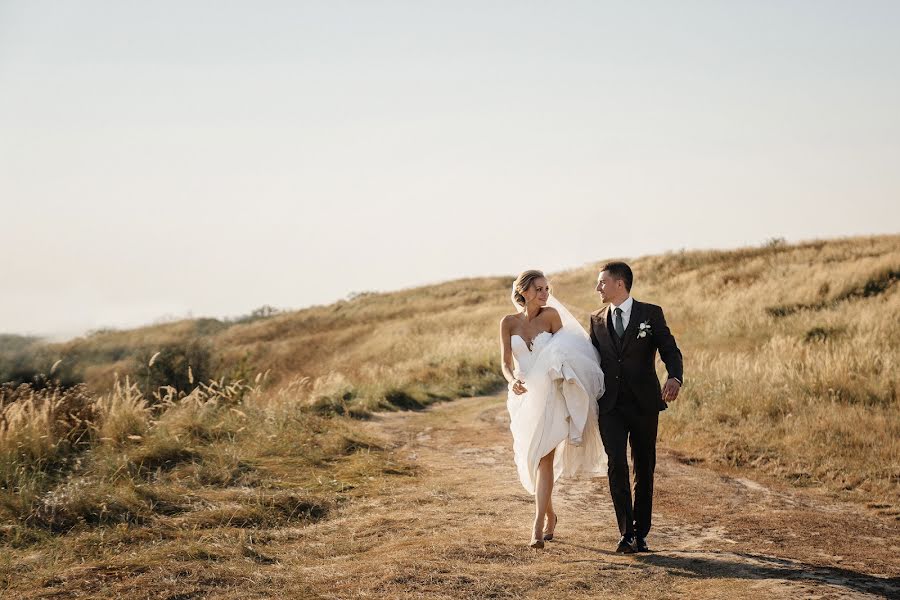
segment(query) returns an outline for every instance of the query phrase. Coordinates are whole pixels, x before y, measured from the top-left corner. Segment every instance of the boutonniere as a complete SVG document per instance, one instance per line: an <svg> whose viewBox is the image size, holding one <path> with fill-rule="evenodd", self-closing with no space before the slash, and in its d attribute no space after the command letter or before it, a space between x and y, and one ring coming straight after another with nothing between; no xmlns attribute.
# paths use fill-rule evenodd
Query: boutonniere
<svg viewBox="0 0 900 600"><path fill-rule="evenodd" d="M646 337L648 334L652 335L651 325L649 320L639 323L637 337L640 338Z"/></svg>

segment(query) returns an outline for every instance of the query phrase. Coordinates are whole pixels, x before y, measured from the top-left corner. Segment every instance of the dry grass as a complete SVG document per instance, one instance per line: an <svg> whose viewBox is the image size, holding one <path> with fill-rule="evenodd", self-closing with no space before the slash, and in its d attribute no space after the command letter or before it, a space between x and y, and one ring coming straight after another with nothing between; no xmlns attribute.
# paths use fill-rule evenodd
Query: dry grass
<svg viewBox="0 0 900 600"><path fill-rule="evenodd" d="M315 415L307 386L290 385L267 391L258 386L212 382L201 384L187 395L161 389L149 403L135 384L117 381L112 392L92 398L83 388L34 390L27 386L0 389L0 523L0 539L14 546L45 540L47 533L86 532L97 526L129 525L170 528L176 515L184 528L259 528L318 519L358 485L395 468L388 465L378 444L360 433L344 417Z"/></svg>
<svg viewBox="0 0 900 600"><path fill-rule="evenodd" d="M117 381L111 393L90 397L84 390L4 388L0 397L0 466L4 478L0 490L0 597L32 597L51 587L63 596L106 595L112 587L125 596L179 597L189 589L202 596L211 590L244 589L258 565L275 563L258 544L276 531L287 532L321 520L351 498L363 496L389 478L408 474L408 467L395 463L379 443L346 417L316 414L312 391L329 385L301 379L266 390L259 386L215 381L199 385L187 396L165 388L146 399L134 383ZM82 417L67 416L76 409Z"/></svg>

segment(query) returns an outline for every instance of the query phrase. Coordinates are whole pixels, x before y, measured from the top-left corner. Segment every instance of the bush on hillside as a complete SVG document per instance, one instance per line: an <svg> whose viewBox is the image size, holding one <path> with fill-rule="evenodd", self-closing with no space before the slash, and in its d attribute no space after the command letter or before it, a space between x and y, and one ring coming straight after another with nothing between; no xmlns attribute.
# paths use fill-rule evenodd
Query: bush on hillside
<svg viewBox="0 0 900 600"><path fill-rule="evenodd" d="M196 340L181 344L169 344L160 348L148 359L142 358L133 370L136 380L142 383L144 391L149 397L151 391L167 386L184 393L191 391L199 382L208 381L214 378L212 352L209 343Z"/></svg>

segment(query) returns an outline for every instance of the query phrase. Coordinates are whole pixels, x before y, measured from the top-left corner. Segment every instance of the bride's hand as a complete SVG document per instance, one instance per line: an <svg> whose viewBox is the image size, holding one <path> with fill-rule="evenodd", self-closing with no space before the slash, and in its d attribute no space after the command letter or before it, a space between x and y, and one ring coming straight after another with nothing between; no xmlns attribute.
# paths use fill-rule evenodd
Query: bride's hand
<svg viewBox="0 0 900 600"><path fill-rule="evenodd" d="M510 388L516 395L520 395L528 392L522 381L515 379L511 384Z"/></svg>

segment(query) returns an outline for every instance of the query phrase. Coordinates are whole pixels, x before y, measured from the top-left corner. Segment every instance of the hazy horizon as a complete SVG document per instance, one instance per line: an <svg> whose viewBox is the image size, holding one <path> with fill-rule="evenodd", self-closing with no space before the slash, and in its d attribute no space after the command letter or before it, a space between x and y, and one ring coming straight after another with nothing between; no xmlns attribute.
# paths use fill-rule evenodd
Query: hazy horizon
<svg viewBox="0 0 900 600"><path fill-rule="evenodd" d="M393 2L332 4L271 2L247 6L202 2L162 2L149 5L96 2L70 4L0 0L0 252L0 332L67 338L95 329L136 327L170 316L238 316L265 304L292 309L335 301L353 292L394 290L472 276L513 274L532 266L555 272L612 256L635 257L669 251L756 246L773 237L795 241L898 233L900 222L900 4L822 2L731 4L658 2L635 6L588 2L541 4Z"/></svg>
<svg viewBox="0 0 900 600"><path fill-rule="evenodd" d="M342 295L320 302L296 306L274 306L270 304L264 304L252 307L237 313L215 315L211 314L197 314L189 309L181 314L164 314L144 322L127 323L117 326L103 326L70 332L56 332L52 333L0 331L0 335L8 334L41 338L53 342L66 341L102 330L124 330L190 319L212 318L220 320L233 320L250 314L253 310L267 306L282 312L289 312L345 300L358 293L390 293L457 280L479 277L496 277L509 276L511 282L517 273L484 273L476 275L462 275L441 280L417 282L411 285L388 289L352 290ZM685 251L729 251L753 246L743 245L732 247L686 248L670 249L655 253L630 256L612 255L591 259L575 265L564 265L554 269L544 269L539 264L535 267L546 271L549 276L578 268L590 263L608 259L618 259L636 260L649 256ZM833 241L847 238L889 236L894 233L857 235L829 238L811 238L799 240L788 240L784 238L769 238L754 246L762 246L774 243L784 243L791 245L820 241ZM588 286L594 282L585 282ZM636 296L639 295L639 284Z"/></svg>

